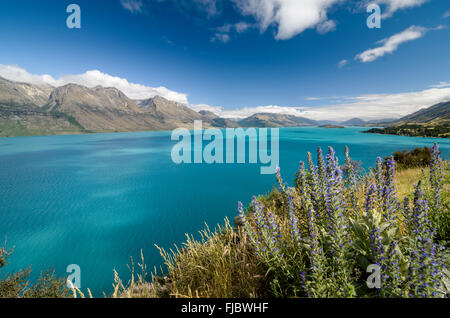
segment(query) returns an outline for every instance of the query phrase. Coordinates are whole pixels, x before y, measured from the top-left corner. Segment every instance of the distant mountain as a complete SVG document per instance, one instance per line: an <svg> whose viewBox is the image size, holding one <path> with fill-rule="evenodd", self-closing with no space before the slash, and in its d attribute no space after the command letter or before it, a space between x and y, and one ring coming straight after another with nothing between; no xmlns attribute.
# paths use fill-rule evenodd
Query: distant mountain
<svg viewBox="0 0 450 318"><path fill-rule="evenodd" d="M381 119L371 120L367 121L368 124L379 124L383 123L384 124L392 122L398 119L395 118L385 118Z"/></svg>
<svg viewBox="0 0 450 318"><path fill-rule="evenodd" d="M209 111L205 111L199 111L199 113L203 116L203 120L209 120L211 124L215 127L228 128L234 128L239 127L239 126L236 121L235 121L228 119L222 118L213 113Z"/></svg>
<svg viewBox="0 0 450 318"><path fill-rule="evenodd" d="M234 122L218 117L205 116L181 104L173 102L158 96L150 99L136 101L129 98L122 92L115 88L108 88L99 86L91 88L76 84L69 84L59 87L43 86L14 82L0 77L0 136L62 134L94 132L136 131L159 130L168 130L181 127L192 128L194 120L203 120L203 128L236 126Z"/></svg>
<svg viewBox="0 0 450 318"><path fill-rule="evenodd" d="M421 110L401 118L390 123L384 128L374 128L365 132L369 133L388 134L412 136L433 137L437 137L450 138L450 102L443 102Z"/></svg>
<svg viewBox="0 0 450 318"><path fill-rule="evenodd" d="M359 118L353 118L346 121L340 123L340 125L347 126L364 126L366 123L367 122Z"/></svg>
<svg viewBox="0 0 450 318"><path fill-rule="evenodd" d="M242 127L289 127L312 126L317 125L317 122L312 120L301 117L290 115L270 113L258 113L237 122Z"/></svg>

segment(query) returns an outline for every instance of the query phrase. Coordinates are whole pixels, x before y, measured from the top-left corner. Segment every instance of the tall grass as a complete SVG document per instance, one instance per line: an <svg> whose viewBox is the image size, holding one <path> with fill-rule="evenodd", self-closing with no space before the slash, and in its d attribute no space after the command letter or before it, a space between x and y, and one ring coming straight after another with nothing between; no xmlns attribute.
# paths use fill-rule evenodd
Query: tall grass
<svg viewBox="0 0 450 318"><path fill-rule="evenodd" d="M250 247L245 236L233 229L228 220L225 220L225 225L212 231L208 227L200 232L201 240L195 240L192 235L187 235L187 241L180 247L176 246L168 251L158 247L168 271L168 275L163 278L152 275L152 284L146 284L140 279L136 282L132 281L118 293L123 297L213 297L217 298L236 297L264 297L262 284L264 284L265 268L254 255L254 251ZM116 282L116 287L124 285Z"/></svg>

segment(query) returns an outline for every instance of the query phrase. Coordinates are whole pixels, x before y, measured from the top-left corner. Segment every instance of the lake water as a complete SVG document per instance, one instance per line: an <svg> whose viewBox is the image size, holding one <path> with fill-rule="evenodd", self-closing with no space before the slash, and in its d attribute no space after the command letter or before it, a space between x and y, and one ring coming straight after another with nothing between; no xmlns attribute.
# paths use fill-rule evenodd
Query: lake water
<svg viewBox="0 0 450 318"><path fill-rule="evenodd" d="M59 276L65 275L67 264L78 264L81 268L81 285L83 292L89 287L97 297L103 292L112 292L113 268L117 269L123 281L130 277L126 266L131 255L137 261L142 248L149 270L162 262L154 243L166 248L182 242L186 233L194 233L203 228L206 221L210 227L223 222L225 217L232 219L236 214L237 201L249 202L252 196L269 192L275 184L275 175L261 175L258 164L174 164L171 159L171 150L175 142L170 140L170 132L142 132L105 134L4 138L0 138L0 246L5 238L8 247L14 247L14 252L2 274L32 265L34 279L43 269L54 268ZM438 141L445 158L450 158L450 140L367 134L358 133L366 128L331 129L310 127L280 129L280 165L283 176L287 181L292 182L300 160L305 160L308 150L315 155L317 147L333 146L339 157L344 158L344 146L349 145L352 158L363 162L366 169L373 166L377 156L386 156L397 150L428 146Z"/></svg>

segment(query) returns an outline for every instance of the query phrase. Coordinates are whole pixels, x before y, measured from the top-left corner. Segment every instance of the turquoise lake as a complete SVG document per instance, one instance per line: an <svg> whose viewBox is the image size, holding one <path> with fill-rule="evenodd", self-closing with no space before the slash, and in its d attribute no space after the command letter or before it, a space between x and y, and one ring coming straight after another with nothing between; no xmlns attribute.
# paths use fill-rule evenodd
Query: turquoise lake
<svg viewBox="0 0 450 318"><path fill-rule="evenodd" d="M228 217L231 221L236 214L237 201L248 203L252 196L269 192L275 184L275 175L260 175L260 164L174 164L171 159L171 150L176 142L170 140L171 132L141 132L85 135L0 138L0 247L6 239L7 247L14 247L14 251L1 275L32 265L34 279L46 268L53 268L59 276L63 276L69 263L81 266L81 289L90 288L96 297L112 291L113 269L117 269L122 279L126 281L130 277L126 266L131 255L137 261L142 248L149 269L161 265L161 258L154 244L167 248L184 241L185 233L196 233L207 224L213 227ZM366 128L330 129L309 127L280 129L280 167L284 179L292 184L300 160L306 160L306 152L312 152L315 159L316 148L320 146L326 151L327 146L334 147L339 158L343 158L345 145L349 145L352 158L362 162L365 169L373 166L377 156L387 156L398 150L432 145L436 140L440 145L443 157L450 158L450 139L440 139L378 135L358 133Z"/></svg>

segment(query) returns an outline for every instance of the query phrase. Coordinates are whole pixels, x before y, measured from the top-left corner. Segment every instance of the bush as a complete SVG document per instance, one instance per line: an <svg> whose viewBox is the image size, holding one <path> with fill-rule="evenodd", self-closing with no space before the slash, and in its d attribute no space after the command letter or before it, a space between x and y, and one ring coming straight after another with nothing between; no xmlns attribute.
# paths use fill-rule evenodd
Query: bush
<svg viewBox="0 0 450 318"><path fill-rule="evenodd" d="M64 279L58 279L55 275L54 271L48 271L41 274L36 284L32 285L28 279L31 272L31 268L27 268L12 274L10 274L5 278L0 281L0 298L63 298L69 296L68 290L65 286L66 283ZM0 248L0 269L8 264L6 261L11 252L4 248Z"/></svg>
<svg viewBox="0 0 450 318"><path fill-rule="evenodd" d="M417 147L410 151L405 150L393 152L393 157L396 163L398 169L404 169L420 167L429 167L431 162L431 149L427 147L421 148ZM384 158L387 159L389 158Z"/></svg>

